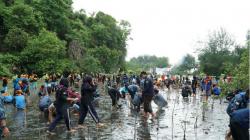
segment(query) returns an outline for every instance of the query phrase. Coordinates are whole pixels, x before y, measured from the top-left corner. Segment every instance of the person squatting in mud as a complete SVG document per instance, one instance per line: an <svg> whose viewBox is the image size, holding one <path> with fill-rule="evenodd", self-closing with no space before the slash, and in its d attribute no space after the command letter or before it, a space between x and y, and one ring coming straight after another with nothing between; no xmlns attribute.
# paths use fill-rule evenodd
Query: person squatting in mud
<svg viewBox="0 0 250 140"><path fill-rule="evenodd" d="M231 136L233 139L234 140L249 140L249 115L250 111L249 106L249 89L247 89L246 92L241 92L236 95L230 101L226 111L230 117L230 122L229 124L230 130L226 137L228 139L230 139Z"/></svg>
<svg viewBox="0 0 250 140"><path fill-rule="evenodd" d="M109 95L112 101L112 108L119 108L122 106L118 104L119 99L121 95L120 96L120 91L118 90L117 85L115 82L112 86L113 87L109 87L108 92Z"/></svg>

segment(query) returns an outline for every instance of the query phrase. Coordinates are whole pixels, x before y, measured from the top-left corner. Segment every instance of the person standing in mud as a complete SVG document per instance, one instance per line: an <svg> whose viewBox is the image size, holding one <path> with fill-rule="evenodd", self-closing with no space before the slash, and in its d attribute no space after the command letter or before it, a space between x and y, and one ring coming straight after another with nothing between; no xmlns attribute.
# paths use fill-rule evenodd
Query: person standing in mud
<svg viewBox="0 0 250 140"><path fill-rule="evenodd" d="M77 127L82 128L84 128L83 123L86 117L88 112L89 112L91 116L97 125L97 127L100 127L104 125L102 123L101 125L99 118L95 109L92 102L93 102L94 98L94 94L97 88L97 85L95 84L94 83L91 76L86 76L83 80L83 81L81 89L81 97L80 112L80 116L78 124L79 126Z"/></svg>
<svg viewBox="0 0 250 140"><path fill-rule="evenodd" d="M71 129L70 126L69 110L69 106L68 101L76 101L79 99L77 98L69 98L67 93L66 91L69 86L69 82L67 78L68 76L67 72L64 72L64 76L63 77L60 81L58 88L56 92L56 100L55 104L56 112L56 117L50 125L49 124L49 129L47 131L49 134L53 134L53 132L52 132L55 128L57 124L60 120L64 118L64 119L68 132L72 132L76 130Z"/></svg>
<svg viewBox="0 0 250 140"><path fill-rule="evenodd" d="M2 84L2 88L0 92L3 94L3 93L7 93L8 89L8 82L7 78L3 78L2 82L3 80Z"/></svg>
<svg viewBox="0 0 250 140"><path fill-rule="evenodd" d="M151 104L153 96L154 96L154 87L152 79L149 77L147 77L147 73L143 71L142 73L141 71L142 81L143 79L142 92L142 97L144 105L144 115L147 119L149 116L150 113L152 117L155 117L155 114L153 113Z"/></svg>
<svg viewBox="0 0 250 140"><path fill-rule="evenodd" d="M192 85L191 84L192 89L192 93L193 91L192 96L196 96L196 93L197 83L198 85L197 81L197 77L195 76L193 76Z"/></svg>
<svg viewBox="0 0 250 140"><path fill-rule="evenodd" d="M5 136L9 135L9 130L6 126L6 119L4 105L3 97L4 96L0 95L0 140L1 140L1 137L5 137Z"/></svg>
<svg viewBox="0 0 250 140"><path fill-rule="evenodd" d="M72 72L69 76L70 86L72 87L74 84L74 74Z"/></svg>
<svg viewBox="0 0 250 140"><path fill-rule="evenodd" d="M124 73L122 80L122 86L123 86L128 83L129 83L129 79L126 73Z"/></svg>
<svg viewBox="0 0 250 140"><path fill-rule="evenodd" d="M211 94L212 81L210 76L207 75L204 81L205 81L205 95L206 99L205 97L206 103L208 100L208 98Z"/></svg>
<svg viewBox="0 0 250 140"><path fill-rule="evenodd" d="M120 74L119 73L116 77L116 81L118 88L120 85L121 81L120 77L121 78Z"/></svg>
<svg viewBox="0 0 250 140"><path fill-rule="evenodd" d="M169 77L169 75L167 75L167 78L164 82L168 90L170 90L171 80Z"/></svg>
<svg viewBox="0 0 250 140"><path fill-rule="evenodd" d="M56 74L53 74L51 77L51 84L52 92L54 92L56 90L57 80Z"/></svg>

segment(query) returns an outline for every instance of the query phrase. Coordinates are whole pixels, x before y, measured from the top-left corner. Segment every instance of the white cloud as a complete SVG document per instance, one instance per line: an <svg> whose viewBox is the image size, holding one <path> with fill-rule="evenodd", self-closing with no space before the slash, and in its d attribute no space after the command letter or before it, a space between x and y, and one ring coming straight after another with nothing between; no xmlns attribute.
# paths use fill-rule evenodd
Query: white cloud
<svg viewBox="0 0 250 140"><path fill-rule="evenodd" d="M74 0L73 9L78 10L83 9L87 12L102 11L113 16L114 17L119 20L123 19L129 21L132 27L131 37L134 39L128 42L128 52L127 59L145 54L161 56L167 56L172 64L177 63L187 52L192 54L197 46L196 42L205 38L208 33L221 27L225 28L229 32L234 35L235 38L238 43L244 44L246 33L250 26L249 10L250 0L238 0L240 1L232 0Z"/></svg>

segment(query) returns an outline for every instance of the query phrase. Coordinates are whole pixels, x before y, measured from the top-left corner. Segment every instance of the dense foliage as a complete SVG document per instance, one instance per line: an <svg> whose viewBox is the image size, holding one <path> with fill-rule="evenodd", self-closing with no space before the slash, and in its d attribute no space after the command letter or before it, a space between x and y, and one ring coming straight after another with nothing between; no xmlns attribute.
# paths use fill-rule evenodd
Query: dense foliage
<svg viewBox="0 0 250 140"><path fill-rule="evenodd" d="M83 72L104 72L108 73L115 72L125 67L126 46L126 42L130 33L130 24L125 21L118 22L113 17L102 12L90 15L87 15L84 10L74 12L72 8L72 0L0 0L0 54L1 60L0 75L9 75L12 73L29 73L34 72L39 74L50 73L61 73L64 69L68 69L72 71Z"/></svg>
<svg viewBox="0 0 250 140"><path fill-rule="evenodd" d="M236 44L236 43L229 33L227 33L224 29L220 29L219 31L214 32L208 36L208 41L205 42L203 47L202 48L199 52L200 70L205 73L211 75L219 76L222 74L229 74L227 70L228 70L227 67L235 68L240 62L240 59L242 54L246 48L247 47L242 47Z"/></svg>
<svg viewBox="0 0 250 140"><path fill-rule="evenodd" d="M249 61L250 37L250 31L248 31L247 35L247 39L246 46L242 51L242 53L240 57L240 61L235 67L231 66L232 67L227 67L227 71L233 76L233 78L232 82L228 83L220 83L221 88L222 86L223 91L223 95L225 95L230 92L235 91L233 90L240 89L245 90L250 87L249 81L250 77L249 72Z"/></svg>

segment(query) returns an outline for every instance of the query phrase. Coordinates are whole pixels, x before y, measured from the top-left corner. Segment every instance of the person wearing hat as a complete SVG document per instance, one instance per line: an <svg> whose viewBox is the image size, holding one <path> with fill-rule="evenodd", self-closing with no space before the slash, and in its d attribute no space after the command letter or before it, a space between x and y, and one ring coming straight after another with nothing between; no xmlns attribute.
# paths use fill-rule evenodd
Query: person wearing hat
<svg viewBox="0 0 250 140"><path fill-rule="evenodd" d="M141 71L142 82L143 80L142 86L141 84L142 88L142 97L144 105L144 115L147 119L149 116L150 113L152 117L155 117L155 114L153 113L151 104L153 96L154 96L154 87L153 82L151 78L147 76L147 73L143 71L142 73Z"/></svg>
<svg viewBox="0 0 250 140"><path fill-rule="evenodd" d="M24 110L26 107L26 100L24 95L23 94L22 90L20 89L18 90L16 90L16 95L14 97L13 102L14 106L18 109Z"/></svg>

